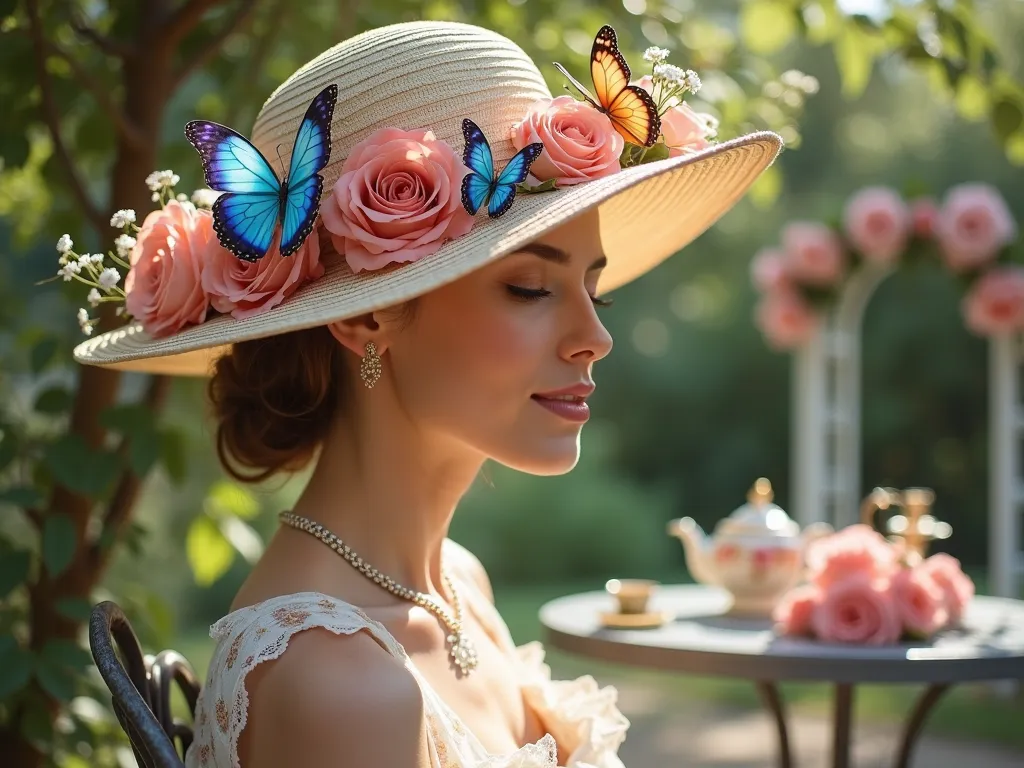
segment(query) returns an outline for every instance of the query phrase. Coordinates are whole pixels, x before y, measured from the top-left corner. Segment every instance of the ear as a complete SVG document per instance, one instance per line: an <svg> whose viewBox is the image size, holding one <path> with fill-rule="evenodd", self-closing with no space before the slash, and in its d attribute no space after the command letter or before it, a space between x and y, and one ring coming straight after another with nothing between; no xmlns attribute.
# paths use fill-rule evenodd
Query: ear
<svg viewBox="0 0 1024 768"><path fill-rule="evenodd" d="M374 341L378 355L383 353L387 346L381 326L374 318L373 313L367 313L355 317L333 322L327 326L334 338L341 344L359 357L364 355L367 342Z"/></svg>

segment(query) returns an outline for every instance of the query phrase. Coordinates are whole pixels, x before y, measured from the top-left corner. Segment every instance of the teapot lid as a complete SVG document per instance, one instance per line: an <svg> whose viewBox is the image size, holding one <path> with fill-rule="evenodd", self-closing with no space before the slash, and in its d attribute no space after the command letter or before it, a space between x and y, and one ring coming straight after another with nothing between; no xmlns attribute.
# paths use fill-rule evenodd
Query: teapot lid
<svg viewBox="0 0 1024 768"><path fill-rule="evenodd" d="M752 535L790 537L798 536L800 532L798 524L788 516L784 510L772 502L774 494L769 479L761 477L754 483L747 496L748 503L739 507L728 517L721 520L716 527L716 532L734 535Z"/></svg>

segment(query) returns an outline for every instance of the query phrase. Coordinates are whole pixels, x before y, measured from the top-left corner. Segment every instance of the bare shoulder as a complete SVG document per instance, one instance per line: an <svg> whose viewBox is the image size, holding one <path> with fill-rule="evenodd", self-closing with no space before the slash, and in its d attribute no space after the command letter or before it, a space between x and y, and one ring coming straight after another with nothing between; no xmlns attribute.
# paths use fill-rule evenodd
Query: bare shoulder
<svg viewBox="0 0 1024 768"><path fill-rule="evenodd" d="M247 720L238 745L240 764L245 768L278 768L283 765L300 765L305 768L336 767L342 754L346 765L383 765L399 768L429 768L422 695L415 678L396 659L388 654L366 631L340 636L322 628L312 628L293 635L285 652L276 660L262 663L249 674L245 682L249 700Z"/></svg>
<svg viewBox="0 0 1024 768"><path fill-rule="evenodd" d="M473 579L483 594L487 597L490 602L494 602L493 590L486 570L478 558L464 546L449 538L446 542L452 557L456 559L457 565L466 576Z"/></svg>

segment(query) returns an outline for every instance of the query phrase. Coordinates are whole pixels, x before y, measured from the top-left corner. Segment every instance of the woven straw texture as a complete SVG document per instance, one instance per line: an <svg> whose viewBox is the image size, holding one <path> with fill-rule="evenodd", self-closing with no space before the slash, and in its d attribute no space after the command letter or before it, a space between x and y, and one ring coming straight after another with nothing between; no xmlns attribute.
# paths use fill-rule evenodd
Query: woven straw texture
<svg viewBox="0 0 1024 768"><path fill-rule="evenodd" d="M135 323L89 340L75 348L75 359L81 363L176 375L208 375L212 364L232 343L320 325L400 303L441 286L515 250L585 211L598 208L603 246L608 260L598 288L603 294L638 277L696 238L731 208L782 149L781 139L771 132L749 134L694 155L650 163L572 187L533 195L519 195L508 213L493 221L480 213L472 230L421 261L353 275L343 258L325 261L326 274L266 313L240 321L220 315L165 338L152 338ZM339 97L332 122L332 160L322 173L326 197L352 147L381 127L428 128L460 152L463 144L461 122L467 116L483 128L499 166L516 152L508 133L534 100L551 95L537 67L521 49L506 38L479 27L449 22L415 22L371 30L337 45L300 68L270 96L256 120L251 139L266 157L281 155L287 168L293 138L309 101L330 82L338 85Z"/></svg>

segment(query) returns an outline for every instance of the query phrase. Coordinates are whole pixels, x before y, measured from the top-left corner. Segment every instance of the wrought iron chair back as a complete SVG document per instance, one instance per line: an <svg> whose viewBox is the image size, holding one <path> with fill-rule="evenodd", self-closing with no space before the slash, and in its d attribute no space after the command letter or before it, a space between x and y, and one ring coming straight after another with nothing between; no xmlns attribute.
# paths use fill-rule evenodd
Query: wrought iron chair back
<svg viewBox="0 0 1024 768"><path fill-rule="evenodd" d="M184 695L191 715L194 716L201 685L192 667L182 655L172 650L165 650L153 656L144 655L137 637L126 616L115 602L105 601L96 605L91 612L89 638L93 658L102 677L111 693L114 712L129 738L137 761L142 768L184 768L183 758L193 739L193 726L173 716L171 709L171 689L176 682Z"/></svg>

